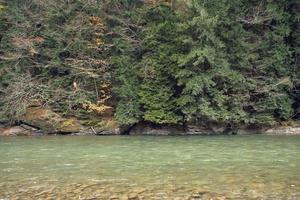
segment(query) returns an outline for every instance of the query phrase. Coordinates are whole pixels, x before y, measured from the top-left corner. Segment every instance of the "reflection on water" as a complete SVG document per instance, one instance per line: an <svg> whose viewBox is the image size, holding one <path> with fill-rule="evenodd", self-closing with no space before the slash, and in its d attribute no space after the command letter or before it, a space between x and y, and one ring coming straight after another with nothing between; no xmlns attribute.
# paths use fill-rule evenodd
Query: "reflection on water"
<svg viewBox="0 0 300 200"><path fill-rule="evenodd" d="M256 136L210 137L130 137L123 136L107 137L68 137L0 138L0 199L178 199L300 199L300 136L268 136L254 135Z"/></svg>

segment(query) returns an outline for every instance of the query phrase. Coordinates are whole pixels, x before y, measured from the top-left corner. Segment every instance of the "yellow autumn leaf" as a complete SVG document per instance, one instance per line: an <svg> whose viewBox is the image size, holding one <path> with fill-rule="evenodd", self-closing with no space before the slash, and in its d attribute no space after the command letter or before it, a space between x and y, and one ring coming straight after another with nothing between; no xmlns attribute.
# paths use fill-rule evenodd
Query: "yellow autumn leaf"
<svg viewBox="0 0 300 200"><path fill-rule="evenodd" d="M95 26L100 26L100 27L104 26L103 20L99 17L97 16L93 16L89 18L90 25Z"/></svg>
<svg viewBox="0 0 300 200"><path fill-rule="evenodd" d="M88 102L83 104L83 108L89 112L94 112L98 114L101 114L106 112L107 110L112 109L112 107L104 105L105 104L97 104L99 105L92 103Z"/></svg>
<svg viewBox="0 0 300 200"><path fill-rule="evenodd" d="M95 44L98 46L105 44L104 43L100 38L96 38L98 39L95 39Z"/></svg>
<svg viewBox="0 0 300 200"><path fill-rule="evenodd" d="M32 56L36 55L38 53L36 49L32 47L28 49L28 53Z"/></svg>

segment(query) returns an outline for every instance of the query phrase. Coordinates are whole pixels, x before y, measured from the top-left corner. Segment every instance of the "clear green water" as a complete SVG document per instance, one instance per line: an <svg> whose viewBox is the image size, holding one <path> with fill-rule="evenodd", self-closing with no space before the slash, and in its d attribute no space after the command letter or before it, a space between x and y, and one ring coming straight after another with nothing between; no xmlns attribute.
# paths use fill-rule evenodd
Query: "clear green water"
<svg viewBox="0 0 300 200"><path fill-rule="evenodd" d="M300 199L300 136L268 136L256 135L254 136L188 137L145 137L141 136L87 137L32 137L0 138L0 199L131 199L261 199Z"/></svg>

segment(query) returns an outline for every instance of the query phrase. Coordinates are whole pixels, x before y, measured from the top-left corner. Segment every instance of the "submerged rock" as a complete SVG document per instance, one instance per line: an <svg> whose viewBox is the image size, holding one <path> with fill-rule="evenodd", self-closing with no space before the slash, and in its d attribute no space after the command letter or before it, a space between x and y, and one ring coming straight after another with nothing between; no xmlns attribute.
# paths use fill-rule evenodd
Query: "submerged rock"
<svg viewBox="0 0 300 200"><path fill-rule="evenodd" d="M202 200L205 194L208 194L208 191L206 190L198 189L194 191L189 198L191 200Z"/></svg>
<svg viewBox="0 0 300 200"><path fill-rule="evenodd" d="M128 196L128 200L139 200L138 194L136 193L129 193Z"/></svg>
<svg viewBox="0 0 300 200"><path fill-rule="evenodd" d="M120 198L116 195L111 195L113 196L109 197L109 200L119 200Z"/></svg>

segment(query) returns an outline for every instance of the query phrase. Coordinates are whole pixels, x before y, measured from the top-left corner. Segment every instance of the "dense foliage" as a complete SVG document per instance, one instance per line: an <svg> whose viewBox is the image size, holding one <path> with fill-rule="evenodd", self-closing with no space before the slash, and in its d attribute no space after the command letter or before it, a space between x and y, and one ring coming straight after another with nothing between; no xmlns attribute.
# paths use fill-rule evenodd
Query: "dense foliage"
<svg viewBox="0 0 300 200"><path fill-rule="evenodd" d="M110 77L106 52L108 47L104 42L105 25L100 15L102 9L101 5L92 1L79 1L67 2L63 0L51 1L27 0L14 0L2 3L1 19L1 62L0 66L1 74L1 78L0 83L3 89L2 110L4 116L12 118L20 116L33 101L38 100L45 106L49 106L58 111L64 113L69 113L74 105L86 102L97 102L101 96L100 85L106 84Z"/></svg>
<svg viewBox="0 0 300 200"><path fill-rule="evenodd" d="M255 0L213 0L161 1L115 0L108 1L102 0L45 1L33 0L11 0L0 3L1 20L0 25L1 48L0 79L2 98L1 104L3 117L17 118L34 99L42 100L44 104L66 115L82 113L81 109L71 111L72 106L88 102L94 105L111 104L115 109L115 118L122 124L133 124L143 120L157 124L184 124L188 123L211 124L220 124L230 127L254 125L264 126L299 119L300 105L299 26L299 5L296 0L267 1ZM105 94L100 95L104 84L111 85L112 98L107 98Z"/></svg>

